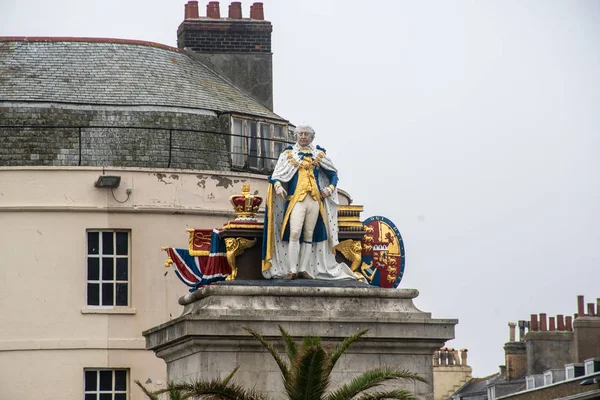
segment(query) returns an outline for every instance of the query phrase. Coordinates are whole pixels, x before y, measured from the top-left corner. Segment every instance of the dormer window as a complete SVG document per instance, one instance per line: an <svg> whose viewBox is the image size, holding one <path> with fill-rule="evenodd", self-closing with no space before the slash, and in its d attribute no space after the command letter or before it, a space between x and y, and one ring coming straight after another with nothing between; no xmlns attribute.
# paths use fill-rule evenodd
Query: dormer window
<svg viewBox="0 0 600 400"><path fill-rule="evenodd" d="M259 171L269 171L273 169L279 155L288 144L291 143L287 125L271 121L246 119L235 117L231 117L231 157L233 168L247 169Z"/></svg>

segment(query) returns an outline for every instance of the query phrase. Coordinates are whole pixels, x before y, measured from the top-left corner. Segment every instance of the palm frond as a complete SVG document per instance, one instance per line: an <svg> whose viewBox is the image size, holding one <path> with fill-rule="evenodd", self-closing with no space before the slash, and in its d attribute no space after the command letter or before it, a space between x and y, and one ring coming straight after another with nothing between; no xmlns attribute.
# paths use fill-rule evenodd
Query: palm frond
<svg viewBox="0 0 600 400"><path fill-rule="evenodd" d="M348 400L358 395L362 392L376 387L389 380L399 379L426 382L423 378L417 374L412 373L407 370L402 370L389 367L382 367L369 370L358 376L348 383L343 385L327 397L327 400Z"/></svg>
<svg viewBox="0 0 600 400"><path fill-rule="evenodd" d="M246 389L239 385L231 383L225 383L223 380L218 379L209 381L200 380L188 383L183 383L173 384L170 389L184 394L184 398L200 398L226 400L267 400L267 398L255 391Z"/></svg>
<svg viewBox="0 0 600 400"><path fill-rule="evenodd" d="M416 397L409 392L405 390L401 389L397 389L395 390L379 392L374 392L361 396L356 400L383 400L387 399L398 400L416 400Z"/></svg>
<svg viewBox="0 0 600 400"><path fill-rule="evenodd" d="M223 379L223 383L226 385L228 384L235 374L239 369L241 367L237 366L230 374Z"/></svg>
<svg viewBox="0 0 600 400"><path fill-rule="evenodd" d="M289 379L290 372L288 366L279 353L272 344L268 342L265 338L256 331L248 327L243 327L244 331L245 330L257 339L269 352L275 360L280 369L285 380Z"/></svg>
<svg viewBox="0 0 600 400"><path fill-rule="evenodd" d="M186 396L180 391L173 391L169 392L169 400L183 400L188 398L191 396Z"/></svg>
<svg viewBox="0 0 600 400"><path fill-rule="evenodd" d="M170 380L167 384L167 388L154 393L168 393L169 397L169 400L183 400L188 398L192 396L188 393L185 393L183 390L175 388L176 383Z"/></svg>
<svg viewBox="0 0 600 400"><path fill-rule="evenodd" d="M181 383L177 384L173 382L168 382L166 388L160 389L153 391L151 391L145 387L140 382L136 380L135 382L144 392L147 396L153 400L158 400L162 394L168 393L171 399L185 398L184 394L180 392L184 391L184 387L185 383Z"/></svg>
<svg viewBox="0 0 600 400"><path fill-rule="evenodd" d="M347 338L334 349L331 354L330 358L331 362L330 367L330 372L334 368L336 364L339 359L345 352L350 346L350 345L363 336L368 332L368 328L358 333Z"/></svg>
<svg viewBox="0 0 600 400"><path fill-rule="evenodd" d="M316 346L320 347L321 345L321 338L317 336L307 336L303 338L303 339L300 346L300 350L298 351L303 351L310 347Z"/></svg>
<svg viewBox="0 0 600 400"><path fill-rule="evenodd" d="M329 384L329 374L325 373L328 363L328 356L324 349L320 346L312 346L300 351L293 365L293 374L289 382L286 387L290 400L322 400L325 392Z"/></svg>
<svg viewBox="0 0 600 400"><path fill-rule="evenodd" d="M294 362L295 359L298 351L297 346L291 335L283 328L280 325L279 328L280 331L282 336L285 349L289 358L290 362Z"/></svg>

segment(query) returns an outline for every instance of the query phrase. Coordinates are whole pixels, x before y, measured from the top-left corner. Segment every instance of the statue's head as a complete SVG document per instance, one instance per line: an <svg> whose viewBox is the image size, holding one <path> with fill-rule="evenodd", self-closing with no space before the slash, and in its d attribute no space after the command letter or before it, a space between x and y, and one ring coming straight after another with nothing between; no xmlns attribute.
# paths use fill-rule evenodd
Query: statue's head
<svg viewBox="0 0 600 400"><path fill-rule="evenodd" d="M297 143L302 146L307 146L311 144L315 136L315 132L313 128L309 125L305 123L300 123L302 124L297 125L294 131L294 135Z"/></svg>

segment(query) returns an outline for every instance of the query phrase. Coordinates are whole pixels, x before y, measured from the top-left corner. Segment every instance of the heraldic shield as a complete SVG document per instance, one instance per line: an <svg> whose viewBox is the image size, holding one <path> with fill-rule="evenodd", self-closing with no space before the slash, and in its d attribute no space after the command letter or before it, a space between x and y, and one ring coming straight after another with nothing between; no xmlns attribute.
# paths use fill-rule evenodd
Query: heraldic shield
<svg viewBox="0 0 600 400"><path fill-rule="evenodd" d="M363 221L365 234L361 242L362 246L362 262L360 271L371 285L383 288L397 288L403 276L405 264L405 253L403 241L399 231L392 221L382 216L374 216Z"/></svg>

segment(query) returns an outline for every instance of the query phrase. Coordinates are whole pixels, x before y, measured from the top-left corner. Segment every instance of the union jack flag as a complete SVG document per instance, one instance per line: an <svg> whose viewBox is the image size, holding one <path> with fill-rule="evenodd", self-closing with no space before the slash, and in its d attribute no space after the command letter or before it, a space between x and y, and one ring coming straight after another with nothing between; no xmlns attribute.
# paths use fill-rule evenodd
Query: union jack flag
<svg viewBox="0 0 600 400"><path fill-rule="evenodd" d="M191 256L189 249L175 248L170 247L164 248L170 258L166 261L166 266L172 265L178 278L185 284L190 287L190 293L199 288L216 282L225 280L231 273L231 268L227 262L224 242L219 235L219 230L215 229L213 230L204 230L211 234L210 251L208 255Z"/></svg>

